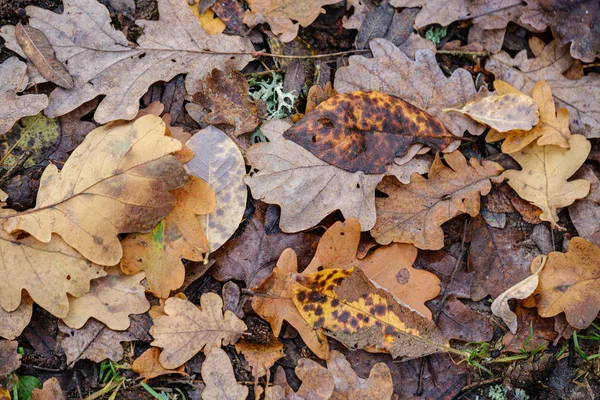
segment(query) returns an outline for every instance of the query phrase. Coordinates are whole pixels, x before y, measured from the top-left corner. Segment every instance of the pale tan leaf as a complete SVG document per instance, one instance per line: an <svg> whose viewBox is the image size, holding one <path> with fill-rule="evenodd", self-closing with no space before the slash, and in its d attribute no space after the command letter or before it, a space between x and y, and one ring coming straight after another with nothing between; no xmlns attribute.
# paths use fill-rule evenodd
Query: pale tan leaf
<svg viewBox="0 0 600 400"><path fill-rule="evenodd" d="M334 382L333 377L327 369L311 359L301 357L295 370L296 375L302 382L296 393L287 382L285 373L281 366L276 370L273 387L267 387L266 394L266 399L271 400L279 399L292 400L326 400L330 399L334 392Z"/></svg>
<svg viewBox="0 0 600 400"><path fill-rule="evenodd" d="M187 376L184 370L185 367L183 365L176 369L167 369L163 368L159 361L159 357L161 352L159 348L152 347L147 350L134 361L132 365L132 370L140 375L141 378L145 381L160 376L168 374L177 374Z"/></svg>
<svg viewBox="0 0 600 400"><path fill-rule="evenodd" d="M381 362L374 365L367 379L360 378L352 368L351 364L345 358L342 353L334 350L331 354L330 358L327 362L327 368L334 380L334 391L330 400L351 400L374 399L384 400L391 399L394 391L392 377L389 367L385 364Z"/></svg>
<svg viewBox="0 0 600 400"><path fill-rule="evenodd" d="M206 358L202 364L201 373L203 381L206 386L202 393L202 400L245 400L248 394L248 387L247 387L236 382L232 364L228 356L222 349L215 347L210 350L206 356Z"/></svg>
<svg viewBox="0 0 600 400"><path fill-rule="evenodd" d="M7 312L0 306L0 337L11 340L19 336L29 323L31 319L33 311L33 300L28 296L26 295L22 298L21 303L17 309L11 312Z"/></svg>
<svg viewBox="0 0 600 400"><path fill-rule="evenodd" d="M426 174L429 170L433 162L433 156L427 155L420 155L422 156L417 156L404 164L400 165L395 162L388 166L387 171L388 175L394 175L401 183L406 184L410 183L411 176L415 173L421 175Z"/></svg>
<svg viewBox="0 0 600 400"><path fill-rule="evenodd" d="M46 168L40 180L40 187L35 208L9 217L4 223L4 229L9 232L26 231L42 242L49 242L53 233L57 233L69 244L90 260L102 265L114 265L122 258L122 249L117 234L128 232L143 232L151 229L174 207L175 199L167 191L182 185L188 179L184 169L170 153L182 149L178 141L165 136L165 124L160 118L153 115L147 115L131 123L102 126L89 133L83 142L73 152L60 172L53 163Z"/></svg>
<svg viewBox="0 0 600 400"><path fill-rule="evenodd" d="M0 380L4 380L10 374L21 366L21 355L17 351L18 345L18 341L0 340Z"/></svg>
<svg viewBox="0 0 600 400"><path fill-rule="evenodd" d="M66 400L66 397L61 388L58 380L55 376L43 382L43 389L34 388L31 396L31 400Z"/></svg>

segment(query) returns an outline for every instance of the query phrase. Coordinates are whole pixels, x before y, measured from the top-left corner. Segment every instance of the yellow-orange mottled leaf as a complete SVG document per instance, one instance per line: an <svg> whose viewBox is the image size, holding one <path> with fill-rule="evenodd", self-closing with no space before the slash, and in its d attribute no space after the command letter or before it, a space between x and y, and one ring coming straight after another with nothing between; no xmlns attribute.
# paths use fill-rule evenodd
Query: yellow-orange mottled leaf
<svg viewBox="0 0 600 400"><path fill-rule="evenodd" d="M194 261L203 261L203 253L208 251L208 241L196 216L209 213L215 207L215 197L214 193L207 183L196 177L191 177L189 181L181 188L171 191L176 200L176 205L167 217L156 226L149 234L130 234L122 242L124 256L121 261L121 268L125 274L132 275L144 270L150 290L158 297L163 298L169 297L171 291L181 287L185 278L185 269L182 262L183 258Z"/></svg>
<svg viewBox="0 0 600 400"><path fill-rule="evenodd" d="M159 348L152 347L147 350L134 361L132 365L132 370L140 375L141 378L145 381L160 376L168 374L177 374L186 376L183 365L176 369L166 369L159 363L159 357L161 352Z"/></svg>
<svg viewBox="0 0 600 400"><path fill-rule="evenodd" d="M273 335L266 344L250 342L243 340L236 343L235 347L238 352L243 354L246 360L252 369L252 374L256 380L257 379L267 374L271 366L279 359L285 356L283 349L283 344Z"/></svg>
<svg viewBox="0 0 600 400"><path fill-rule="evenodd" d="M367 349L371 351L389 351L395 358L412 359L448 349L447 343L433 322L395 301L387 291L378 288L358 269L331 269L307 275L295 275L291 287L294 303L304 319L315 329L322 328L328 331L328 335L355 349Z"/></svg>

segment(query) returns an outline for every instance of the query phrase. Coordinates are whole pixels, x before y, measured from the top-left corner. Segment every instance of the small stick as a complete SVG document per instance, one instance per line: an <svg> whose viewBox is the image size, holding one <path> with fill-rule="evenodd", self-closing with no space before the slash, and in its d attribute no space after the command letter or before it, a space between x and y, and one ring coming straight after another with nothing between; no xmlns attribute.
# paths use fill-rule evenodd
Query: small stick
<svg viewBox="0 0 600 400"><path fill-rule="evenodd" d="M486 380L478 382L464 386L461 390L461 394L475 388L499 382L503 381L503 377L496 377L498 378L493 378Z"/></svg>
<svg viewBox="0 0 600 400"><path fill-rule="evenodd" d="M31 155L31 151L25 151L17 160L5 174L1 177L0 178L0 185L3 185L14 173Z"/></svg>
<svg viewBox="0 0 600 400"><path fill-rule="evenodd" d="M474 57L486 57L490 55L490 53L485 51L473 51L451 50L438 50L437 49L436 54L445 55L465 56Z"/></svg>

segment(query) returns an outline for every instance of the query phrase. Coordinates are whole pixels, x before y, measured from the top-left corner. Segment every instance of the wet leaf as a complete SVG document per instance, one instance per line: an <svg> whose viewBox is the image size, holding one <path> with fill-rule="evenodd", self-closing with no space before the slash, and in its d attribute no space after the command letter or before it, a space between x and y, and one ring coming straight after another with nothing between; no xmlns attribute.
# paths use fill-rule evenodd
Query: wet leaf
<svg viewBox="0 0 600 400"><path fill-rule="evenodd" d="M161 352L159 348L152 347L147 350L134 361L132 365L132 370L140 375L141 378L145 381L167 374L177 374L185 376L187 375L184 371L184 367L183 365L176 369L166 369L159 363L159 357Z"/></svg>
<svg viewBox="0 0 600 400"><path fill-rule="evenodd" d="M254 378L257 379L266 375L277 360L285 356L283 349L283 344L279 342L277 338L273 335L268 343L263 344L250 342L243 340L236 343L235 346L237 352L243 354L245 359L251 367Z"/></svg>
<svg viewBox="0 0 600 400"><path fill-rule="evenodd" d="M248 387L237 383L235 377L232 364L226 353L218 347L215 347L210 349L202 365L201 373L202 379L206 386L202 393L202 400L245 400L248 394Z"/></svg>
<svg viewBox="0 0 600 400"><path fill-rule="evenodd" d="M426 145L436 151L442 150L456 139L437 119L399 98L379 92L369 92L357 91L351 93L341 94L322 102L299 122L284 133L283 137L300 145L321 160L350 172L362 171L366 174L378 174L386 172L387 166L393 162L394 158L404 156L411 144L418 143Z"/></svg>
<svg viewBox="0 0 600 400"><path fill-rule="evenodd" d="M33 300L28 296L23 296L21 303L17 309L11 312L4 311L4 308L0 307L0 337L11 340L21 335L22 332L30 322L33 311Z"/></svg>
<svg viewBox="0 0 600 400"><path fill-rule="evenodd" d="M55 377L53 377L44 381L42 389L34 388L32 392L31 400L66 400L66 397L61 388L58 379Z"/></svg>
<svg viewBox="0 0 600 400"><path fill-rule="evenodd" d="M3 380L7 377L14 371L18 369L21 365L21 354L19 354L17 350L18 346L18 341L0 340L0 379Z"/></svg>

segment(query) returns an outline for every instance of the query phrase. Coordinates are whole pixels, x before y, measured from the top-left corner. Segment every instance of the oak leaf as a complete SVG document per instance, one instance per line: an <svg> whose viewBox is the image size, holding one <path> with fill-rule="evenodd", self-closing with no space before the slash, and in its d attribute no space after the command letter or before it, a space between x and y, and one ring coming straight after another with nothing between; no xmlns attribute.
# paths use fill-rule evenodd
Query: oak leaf
<svg viewBox="0 0 600 400"><path fill-rule="evenodd" d="M18 353L17 349L19 345L17 341L0 340L0 380L4 380L10 374L21 366L21 354Z"/></svg>
<svg viewBox="0 0 600 400"><path fill-rule="evenodd" d="M350 173L320 160L307 150L289 140L284 139L282 135L290 126L287 122L280 120L270 120L261 127L262 132L270 142L252 145L245 155L253 169L245 179L252 192L253 197L269 203L279 204L282 208L280 226L283 232L296 232L313 227L329 214L338 208L346 218L357 217L363 229L368 230L375 224L375 188L383 175L368 175L360 172Z"/></svg>
<svg viewBox="0 0 600 400"><path fill-rule="evenodd" d="M215 347L210 349L202 365L201 370L202 380L206 386L202 392L202 400L246 400L249 388L236 382L232 364L227 354L220 347Z"/></svg>
<svg viewBox="0 0 600 400"><path fill-rule="evenodd" d="M33 311L33 300L28 296L23 296L21 303L17 309L11 312L7 312L4 308L0 307L0 337L7 339L12 340L21 335L22 331L27 327L31 319Z"/></svg>
<svg viewBox="0 0 600 400"><path fill-rule="evenodd" d="M567 181L581 166L590 152L591 144L583 135L572 135L569 141L570 149L565 149L554 146L542 146L532 143L518 152L510 155L523 167L521 171L511 170L505 171L503 175L509 185L518 193L520 197L532 203L542 210L541 220L550 222L553 227L558 225L557 209L572 204L575 200L583 198L589 193L591 183L583 179Z"/></svg>
<svg viewBox="0 0 600 400"><path fill-rule="evenodd" d="M494 327L488 315L480 312L459 300L454 295L449 295L440 309L440 300L443 296L438 296L438 299L431 301L429 304L433 310L440 310L436 323L446 339L454 339L466 342L487 342L493 339L494 335Z"/></svg>
<svg viewBox="0 0 600 400"><path fill-rule="evenodd" d="M584 164L578 172L573 176L576 178L581 178L590 182L591 186L590 193L583 199L577 201L568 208L570 218L577 231L578 235L596 245L600 245L600 181L593 167L586 164Z"/></svg>
<svg viewBox="0 0 600 400"><path fill-rule="evenodd" d="M208 127L196 133L186 144L196 155L186 165L186 169L193 175L205 181L215 193L216 201L216 206L211 212L197 217L208 239L210 252L213 252L223 245L234 233L242 220L246 206L247 189L243 180L246 170L243 156L235 143L223 132L213 126Z"/></svg>
<svg viewBox="0 0 600 400"><path fill-rule="evenodd" d="M58 379L55 377L53 377L44 381L42 389L38 388L34 388L31 396L31 400L66 400L66 397L61 388Z"/></svg>
<svg viewBox="0 0 600 400"><path fill-rule="evenodd" d="M329 336L333 337L348 347L355 349L365 349L378 352L390 352L394 358L404 360L416 358L450 349L442 335L433 322L399 303L385 290L379 289L358 269L331 269L307 275L294 274L291 286L294 304L304 319L315 329L324 328Z"/></svg>
<svg viewBox="0 0 600 400"><path fill-rule="evenodd" d="M481 163L475 159L470 159L470 166L459 150L443 156L448 166L443 165L438 153L427 178L414 174L409 185L398 185L393 178L386 177L377 189L389 196L376 198L377 222L371 231L374 238L381 244L387 244L391 242L411 243L421 249L435 250L443 248L443 232L441 225L459 214L467 213L472 216L479 214L480 202L480 195L486 195L491 190L491 181L498 181L503 168L497 163L485 160Z"/></svg>
<svg viewBox="0 0 600 400"><path fill-rule="evenodd" d="M27 94L19 97L17 93L23 91L27 87L28 79L26 72L27 65L15 57L11 57L0 65L0 103L2 107L0 111L0 134L7 132L20 118L37 114L48 106L48 99L46 95L36 94Z"/></svg>
<svg viewBox="0 0 600 400"><path fill-rule="evenodd" d="M235 343L247 329L246 325L234 314L228 310L223 313L223 301L216 293L204 293L200 299L200 308L188 301L175 297L167 299L164 306L164 315L155 317L150 333L154 338L152 346L163 348L159 359L161 364L164 368L173 369L182 365L200 351L208 352L212 348Z"/></svg>
<svg viewBox="0 0 600 400"><path fill-rule="evenodd" d="M256 380L257 379L266 375L277 360L285 356L283 349L283 344L273 335L268 342L263 344L259 343L250 342L243 340L236 343L235 346L237 352L243 354L245 359L251 367L252 374Z"/></svg>
<svg viewBox="0 0 600 400"><path fill-rule="evenodd" d="M320 14L325 12L322 6L339 3L342 0L305 0L300 2L293 0L248 0L248 4L251 10L246 12L244 16L243 22L249 26L252 27L262 23L268 23L273 33L279 36L279 39L284 42L291 42L297 35L299 26L306 27L310 25Z"/></svg>
<svg viewBox="0 0 600 400"><path fill-rule="evenodd" d="M358 259L357 255L361 234L360 225L356 219L350 218L343 223L337 222L326 231L321 238L314 258L303 272L303 274L313 273L325 269L346 269L354 267L360 268L369 279L393 294L396 299L432 320L432 314L424 303L436 297L441 292L440 281L433 273L412 268L417 256L417 248L412 245L395 243L389 246L382 247L377 249L362 259Z"/></svg>
<svg viewBox="0 0 600 400"><path fill-rule="evenodd" d="M42 242L50 242L52 233L57 233L70 245L91 261L103 265L114 265L122 258L122 250L117 234L128 232L143 232L151 229L174 207L175 199L167 192L182 185L187 179L184 169L169 153L182 149L179 142L165 136L165 124L158 116L147 115L131 123L110 125L98 128L88 134L83 142L71 155L60 172L55 165L49 165L42 175L35 208L9 217L4 221L4 228L7 232L26 231Z"/></svg>
<svg viewBox="0 0 600 400"><path fill-rule="evenodd" d="M253 292L263 294L268 296L254 296L251 303L254 310L260 317L270 323L274 336L279 337L284 319L297 330L305 343L318 357L326 360L329 356L329 346L326 337L320 329L315 329L305 321L296 308L292 299L293 294L291 290L291 274L298 273L297 257L293 250L287 248L282 253L273 272L258 287L252 288Z"/></svg>
<svg viewBox="0 0 600 400"><path fill-rule="evenodd" d="M150 305L145 296L145 287L139 282L144 279L144 274L140 273L133 276L125 276L117 265L106 269L107 275L91 282L90 291L84 296L77 298L69 298L69 314L61 320L68 326L77 329L82 328L89 318L93 318L107 325L111 330L126 330L130 325L129 314L142 314L150 309Z"/></svg>
<svg viewBox="0 0 600 400"><path fill-rule="evenodd" d="M209 35L202 27L189 8L178 0L158 0L158 12L161 18L157 21L137 20L136 24L143 28L143 35L137 39L138 46L132 47L125 34L113 28L108 10L95 0L65 0L63 13L59 14L34 6L26 7L30 26L43 32L56 52L56 58L65 65L74 79L74 87L70 89L57 88L50 95L50 104L45 112L48 117L55 117L65 114L99 95L105 95L93 118L100 123L121 119L132 119L137 113L139 101L152 83L159 81L168 81L180 73L187 73L186 88L189 93L196 93L198 81L214 68L227 68L242 69L252 58L248 55L236 55L210 54L210 52L253 52L253 47L248 39L220 34Z"/></svg>
<svg viewBox="0 0 600 400"><path fill-rule="evenodd" d="M170 191L176 200L175 208L148 234L140 234L136 233L128 235L121 243L123 247L123 257L120 264L121 270L128 275L133 275L144 270L149 289L158 297L168 298L172 290L177 290L183 285L185 277L185 269L182 258L193 261L202 261L205 253L209 251L209 243L196 216L209 213L215 207L215 198L214 193L207 183L196 177L192 177L183 187Z"/></svg>
<svg viewBox="0 0 600 400"><path fill-rule="evenodd" d="M533 295L533 299L538 309L539 315L543 317L551 317L564 312L568 323L576 329L585 329L593 322L600 310L600 294L597 289L600 282L600 248L579 237L575 237L570 241L567 253L551 252L548 256L545 267L539 277L539 283ZM541 257L537 257L531 264L532 272L540 267Z"/></svg>
<svg viewBox="0 0 600 400"><path fill-rule="evenodd" d="M547 345L549 341L555 340L557 336L555 329L555 325L554 318L542 318L535 308L525 308L520 301L514 309L518 322L518 331L514 334L510 331L506 332L502 338L503 352L507 352L523 354L522 349L532 353L537 347Z"/></svg>
<svg viewBox="0 0 600 400"><path fill-rule="evenodd" d="M184 367L183 365L176 369L166 369L159 363L159 357L161 352L159 348L151 347L136 359L134 361L132 365L132 370L140 375L140 376L145 381L162 375L171 374L187 375L184 371Z"/></svg>
<svg viewBox="0 0 600 400"><path fill-rule="evenodd" d="M367 174L378 174L386 172L387 166L393 162L394 158L404 156L411 144L418 143L426 145L435 151L443 150L456 139L444 126L440 121L402 99L379 92L357 91L338 95L322 102L295 125L286 131L283 137L296 143L309 151L319 159L349 172L361 171Z"/></svg>
<svg viewBox="0 0 600 400"><path fill-rule="evenodd" d="M265 395L265 400L329 400L333 394L334 388L334 382L333 377L327 370L327 369L311 359L305 358L301 358L298 362L295 372L297 377L303 382L295 393L287 382L285 373L282 367L277 368L273 382L274 386L266 388Z"/></svg>

